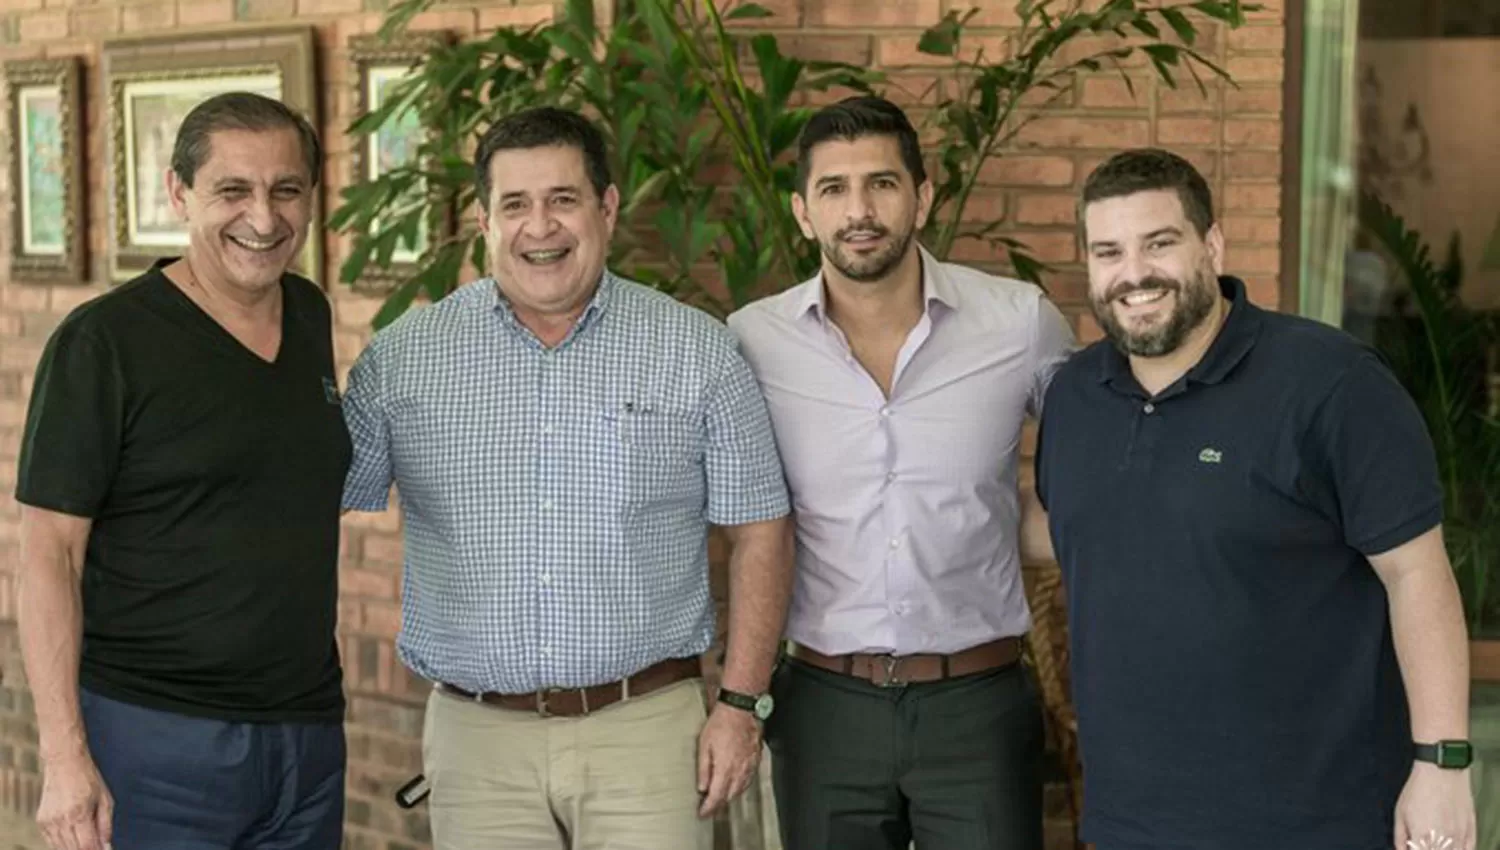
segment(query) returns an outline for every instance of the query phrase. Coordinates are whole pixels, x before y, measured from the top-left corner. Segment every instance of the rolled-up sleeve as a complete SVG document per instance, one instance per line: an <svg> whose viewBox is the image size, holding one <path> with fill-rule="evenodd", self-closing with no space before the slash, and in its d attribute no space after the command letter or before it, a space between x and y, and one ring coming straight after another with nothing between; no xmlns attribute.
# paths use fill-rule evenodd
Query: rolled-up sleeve
<svg viewBox="0 0 1500 850"><path fill-rule="evenodd" d="M779 518L790 513L790 501L768 411L758 385L748 365L732 344L720 377L711 390L707 402L705 468L708 486L707 520L715 525L739 525Z"/></svg>
<svg viewBox="0 0 1500 850"><path fill-rule="evenodd" d="M382 391L379 340L366 347L351 370L343 405L343 411L353 446L353 457L344 485L343 506L345 510L380 511L387 509L392 481L392 465L390 457L389 423Z"/></svg>

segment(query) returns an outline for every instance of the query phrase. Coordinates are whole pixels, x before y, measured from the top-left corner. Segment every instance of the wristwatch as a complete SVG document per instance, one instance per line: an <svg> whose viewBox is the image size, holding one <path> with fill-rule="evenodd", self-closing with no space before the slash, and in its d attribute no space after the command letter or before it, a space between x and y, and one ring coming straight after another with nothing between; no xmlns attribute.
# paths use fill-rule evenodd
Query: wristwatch
<svg viewBox="0 0 1500 850"><path fill-rule="evenodd" d="M1419 761L1425 761L1446 769L1463 769L1469 767L1473 759L1472 746L1468 740L1443 740L1433 744L1414 743L1414 758Z"/></svg>
<svg viewBox="0 0 1500 850"><path fill-rule="evenodd" d="M754 696L739 693L720 687L718 695L718 701L735 708L749 712L759 720L763 722L770 717L774 708L774 701L771 695L767 693Z"/></svg>

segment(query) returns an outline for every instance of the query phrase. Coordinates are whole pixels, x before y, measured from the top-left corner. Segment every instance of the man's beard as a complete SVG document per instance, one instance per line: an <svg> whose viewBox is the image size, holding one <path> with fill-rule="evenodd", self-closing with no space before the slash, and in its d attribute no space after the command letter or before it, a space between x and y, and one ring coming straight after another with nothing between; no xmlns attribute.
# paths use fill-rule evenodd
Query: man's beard
<svg viewBox="0 0 1500 850"><path fill-rule="evenodd" d="M1203 323L1211 312L1219 293L1215 276L1200 269L1188 284L1165 277L1152 276L1135 283L1116 287L1103 299L1090 297L1090 307L1101 328L1114 345L1125 355L1140 357L1161 357L1176 351L1196 328ZM1113 306L1117 300L1133 292L1164 290L1175 293L1176 303L1165 320L1138 331L1130 332L1116 316Z"/></svg>
<svg viewBox="0 0 1500 850"><path fill-rule="evenodd" d="M914 234L912 229L907 230L891 242L886 249L869 255L857 256L846 253L844 239L849 233L864 231L872 232L883 238L891 234L888 229L872 222L860 222L838 230L830 240L819 240L823 255L843 276L852 281L864 283L884 279L906 256Z"/></svg>

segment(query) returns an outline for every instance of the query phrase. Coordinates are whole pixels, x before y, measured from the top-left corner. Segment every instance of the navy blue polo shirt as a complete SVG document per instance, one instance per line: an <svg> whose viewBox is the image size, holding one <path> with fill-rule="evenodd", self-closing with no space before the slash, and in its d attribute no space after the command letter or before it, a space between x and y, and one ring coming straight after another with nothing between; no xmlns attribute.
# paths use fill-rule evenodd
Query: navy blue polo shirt
<svg viewBox="0 0 1500 850"><path fill-rule="evenodd" d="M1232 309L1204 358L1184 377L1152 398L1135 381L1125 357L1106 340L1081 351L1058 372L1047 393L1037 455L1037 480L1068 594L1074 689L1085 778L1083 839L1109 847L1171 847L1297 850L1389 847L1395 802L1412 766L1406 697L1393 649L1386 592L1366 557L1400 545L1441 523L1442 500L1431 441L1413 401L1370 348L1339 330L1300 318L1261 310L1246 300L1243 282L1225 276L1219 284Z"/></svg>

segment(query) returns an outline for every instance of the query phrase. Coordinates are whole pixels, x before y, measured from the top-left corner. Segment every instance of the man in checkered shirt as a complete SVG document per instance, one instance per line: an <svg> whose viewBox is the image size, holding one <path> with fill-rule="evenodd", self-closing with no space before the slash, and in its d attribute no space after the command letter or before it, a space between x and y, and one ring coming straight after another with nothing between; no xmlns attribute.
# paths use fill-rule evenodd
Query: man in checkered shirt
<svg viewBox="0 0 1500 850"><path fill-rule="evenodd" d="M383 511L393 482L404 514L406 556L399 656L413 671L437 684L428 703L423 745L434 841L438 850L604 848L709 850L712 814L748 786L759 761L765 698L789 597L792 564L788 499L764 401L727 328L700 312L604 268L620 202L599 131L575 113L545 107L508 116L485 133L477 152L478 222L486 240L490 274L379 332L352 370L344 409L355 447L343 502L348 510ZM705 536L710 523L725 527L731 540L729 633L721 695L706 713L698 663L715 635Z"/></svg>

